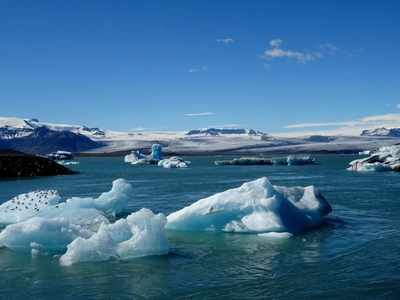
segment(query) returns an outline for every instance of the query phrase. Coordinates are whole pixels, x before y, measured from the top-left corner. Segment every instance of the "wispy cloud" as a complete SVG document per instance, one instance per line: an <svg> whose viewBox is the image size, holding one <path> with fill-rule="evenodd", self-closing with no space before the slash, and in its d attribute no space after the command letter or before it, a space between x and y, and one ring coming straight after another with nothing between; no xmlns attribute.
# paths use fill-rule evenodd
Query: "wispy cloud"
<svg viewBox="0 0 400 300"><path fill-rule="evenodd" d="M348 135L360 135L363 130L381 128L383 127L388 128L400 128L400 114L387 114L383 115L374 115L354 120L335 122L315 122L292 124L284 126L285 129L296 129L296 131L275 133L275 135L290 136L319 135L335 135L339 134ZM274 135L274 132L269 134Z"/></svg>
<svg viewBox="0 0 400 300"><path fill-rule="evenodd" d="M215 114L212 112L205 112L201 113L193 113L185 114L185 116L193 117L196 116L200 116L211 115Z"/></svg>
<svg viewBox="0 0 400 300"><path fill-rule="evenodd" d="M397 108L400 109L400 104L397 104Z"/></svg>
<svg viewBox="0 0 400 300"><path fill-rule="evenodd" d="M209 127L216 128L232 128L243 127L243 125L237 124L226 124L222 125L214 125Z"/></svg>
<svg viewBox="0 0 400 300"><path fill-rule="evenodd" d="M288 58L297 60L300 65L304 65L310 61L314 61L323 57L324 53L333 54L338 50L338 47L328 43L326 44L317 46L318 51L311 52L307 51L303 52L290 50L285 50L280 47L283 42L281 39L275 39L270 41L270 45L271 49L266 50L260 57L267 60L271 60L277 58L287 57ZM269 67L269 64L266 65Z"/></svg>
<svg viewBox="0 0 400 300"><path fill-rule="evenodd" d="M230 38L222 38L224 39L219 39L215 40L219 43L223 43L226 44L234 42L234 39Z"/></svg>
<svg viewBox="0 0 400 300"><path fill-rule="evenodd" d="M293 124L284 126L284 128L300 128L312 127L335 126L348 126L346 127L361 126L369 127L373 126L382 127L382 124L400 124L400 114L387 114L383 115L368 116L360 119L340 122L323 122L303 123Z"/></svg>
<svg viewBox="0 0 400 300"><path fill-rule="evenodd" d="M151 128L142 127L138 126L140 127L133 127L129 129L129 132L140 132L147 131L160 130L164 128L165 127L149 127Z"/></svg>
<svg viewBox="0 0 400 300"><path fill-rule="evenodd" d="M193 69L189 69L188 72L189 73L194 73L199 71L198 69L192 68ZM203 71L208 69L208 67L207 66L203 66L200 70Z"/></svg>

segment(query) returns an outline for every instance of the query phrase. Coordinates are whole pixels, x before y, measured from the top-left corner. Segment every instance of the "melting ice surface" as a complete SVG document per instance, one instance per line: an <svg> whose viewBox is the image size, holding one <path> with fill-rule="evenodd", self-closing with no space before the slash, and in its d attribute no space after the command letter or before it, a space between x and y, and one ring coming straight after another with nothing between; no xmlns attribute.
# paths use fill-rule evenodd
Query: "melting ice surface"
<svg viewBox="0 0 400 300"><path fill-rule="evenodd" d="M174 156L172 157L167 159L163 159L158 162L158 166L161 166L165 168L185 168L191 163L190 161L186 161L179 157Z"/></svg>
<svg viewBox="0 0 400 300"><path fill-rule="evenodd" d="M302 187L293 187L273 186L266 177L257 180L245 183L240 187L222 192L196 202L191 205L171 214L167 217L168 221L166 228L183 230L204 231L247 232L260 234L277 233L293 234L320 225L324 216L332 211L331 206L314 186Z"/></svg>
<svg viewBox="0 0 400 300"><path fill-rule="evenodd" d="M395 171L400 171L400 146L384 146L379 149L371 154L370 157L354 160L350 163L350 167L346 169L352 171L367 172L372 172Z"/></svg>
<svg viewBox="0 0 400 300"><path fill-rule="evenodd" d="M30 192L17 196L0 206L0 224L9 224L0 234L0 247L5 246L14 251L48 255L59 254L64 254L60 259L60 263L67 265L81 261L92 261L107 260L111 258L124 259L142 256L167 254L170 246L169 242L165 236L163 230L167 220L163 214L154 215L150 210L144 208L130 215L125 219L121 219L111 224L110 221L115 219L115 215L119 213L132 198L132 186L122 179L114 181L111 191L104 193L97 199L87 198L70 198L65 202L59 203L60 198L56 191L52 190Z"/></svg>
<svg viewBox="0 0 400 300"><path fill-rule="evenodd" d="M67 265L87 261L101 261L111 259L128 259L136 257L154 255L163 255L169 252L170 244L164 233L164 228L179 230L241 232L256 233L262 236L286 238L297 232L320 225L324 216L331 212L331 207L317 189L312 186L304 187L289 187L273 186L266 178L244 183L241 187L229 190L198 201L166 217L161 213L156 215L148 209L144 208L122 219L115 221L115 215L119 213L132 198L132 186L122 179L115 180L111 191L104 193L98 198L71 198L60 204L60 198L56 191L52 190L30 192L16 196L0 206L0 224L7 225L0 235L0 247L7 247L12 250L25 253L51 255L60 254L60 264Z"/></svg>

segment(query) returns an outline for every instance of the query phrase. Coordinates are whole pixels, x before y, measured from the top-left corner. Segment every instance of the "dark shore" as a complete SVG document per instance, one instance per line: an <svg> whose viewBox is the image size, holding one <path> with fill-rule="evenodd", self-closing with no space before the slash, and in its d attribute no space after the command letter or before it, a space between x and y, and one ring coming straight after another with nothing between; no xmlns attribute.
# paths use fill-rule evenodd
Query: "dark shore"
<svg viewBox="0 0 400 300"><path fill-rule="evenodd" d="M66 175L75 174L79 173L68 168L56 162L46 158L13 150L7 149L0 149L0 178L17 178L24 177L45 176Z"/></svg>

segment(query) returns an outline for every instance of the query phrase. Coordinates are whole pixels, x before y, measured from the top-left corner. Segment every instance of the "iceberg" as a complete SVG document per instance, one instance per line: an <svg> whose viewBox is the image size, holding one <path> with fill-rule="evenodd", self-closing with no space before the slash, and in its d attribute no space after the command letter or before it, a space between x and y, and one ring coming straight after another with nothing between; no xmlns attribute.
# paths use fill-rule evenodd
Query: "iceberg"
<svg viewBox="0 0 400 300"><path fill-rule="evenodd" d="M125 156L124 161L133 164L157 164L162 158L162 148L160 144L153 144L151 150L152 148L152 151L150 155L145 155L141 154L138 150L134 151L131 151L131 154Z"/></svg>
<svg viewBox="0 0 400 300"><path fill-rule="evenodd" d="M179 157L173 156L173 157L166 159L161 160L158 162L158 166L161 166L165 168L185 168L191 163L190 161L186 161Z"/></svg>
<svg viewBox="0 0 400 300"><path fill-rule="evenodd" d="M314 158L309 155L304 154L302 155L290 155L287 157L287 161L288 165L304 165L313 164L314 162Z"/></svg>
<svg viewBox="0 0 400 300"><path fill-rule="evenodd" d="M0 233L0 247L6 247L14 251L28 253L35 255L53 255L62 254L59 264L66 265L87 261L98 261L112 259L128 259L136 257L154 255L163 255L168 253L170 244L164 233L164 228L167 221L166 216L160 213L156 215L151 211L145 208L130 214L124 219L115 220L115 218L132 198L132 186L122 179L114 180L112 189L95 199L74 197L60 203L60 197L55 190L42 190L19 195L8 201L0 206L0 223L7 226Z"/></svg>
<svg viewBox="0 0 400 300"><path fill-rule="evenodd" d="M277 157L269 159L269 158L248 157L236 158L232 160L220 160L215 161L215 165L299 165L314 164L314 158L307 154L300 154L298 155L290 155L286 157Z"/></svg>
<svg viewBox="0 0 400 300"><path fill-rule="evenodd" d="M265 234L270 232L281 233L285 232L294 234L320 225L324 216L328 215L332 210L331 206L314 186L302 187L292 187L274 186L264 177L244 184L240 187L228 190L198 201L182 209L167 216L168 221L165 228L179 230L236 232Z"/></svg>
<svg viewBox="0 0 400 300"><path fill-rule="evenodd" d="M116 214L119 214L126 205L132 198L132 186L123 179L113 181L111 190L100 195L97 199L89 198L81 198L75 197L68 199L64 202L60 202L61 198L55 190L38 190L19 195L0 205L0 224L4 225L22 222L35 217L46 218L44 219L63 218L68 219L72 224L85 226L90 228L97 229L102 222L109 223L109 219L114 219Z"/></svg>
<svg viewBox="0 0 400 300"><path fill-rule="evenodd" d="M350 167L347 168L348 171L370 172L400 171L400 146L396 145L392 146L385 146L380 148L376 151L371 153L369 157L354 160L349 163Z"/></svg>
<svg viewBox="0 0 400 300"><path fill-rule="evenodd" d="M107 225L103 223L100 227L97 233L88 238L82 237L78 237L67 246L67 251L60 259L60 264L68 266L78 262L97 261L109 260L110 258L119 259L129 259L146 256L157 255L164 255L169 252L170 244L163 231L167 221L165 216L160 213L155 215L149 210L144 208L139 211L130 215L125 219L121 219L113 224Z"/></svg>

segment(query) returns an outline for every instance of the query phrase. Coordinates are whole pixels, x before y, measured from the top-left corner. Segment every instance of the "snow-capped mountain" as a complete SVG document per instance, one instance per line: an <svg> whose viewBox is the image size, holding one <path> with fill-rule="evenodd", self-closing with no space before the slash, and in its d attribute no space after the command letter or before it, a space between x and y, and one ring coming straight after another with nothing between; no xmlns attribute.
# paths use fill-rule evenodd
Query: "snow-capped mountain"
<svg viewBox="0 0 400 300"><path fill-rule="evenodd" d="M25 119L0 117L0 148L8 148L25 152L38 154L47 153L58 150L62 150L74 152L107 153L118 152L122 154L133 150L148 151L154 143L161 143L164 153L174 155L197 155L226 154L226 155L278 153L357 153L364 150L374 150L380 147L400 143L399 135L394 134L399 131L377 129L377 132L392 132L392 135L379 135L373 131L364 131L361 136L344 136L340 135L334 136L312 135L300 137L285 137L273 136L253 130L216 128L198 129L187 132L145 132L139 133L119 132L77 125L43 123L36 119Z"/></svg>
<svg viewBox="0 0 400 300"><path fill-rule="evenodd" d="M396 128L388 129L384 127L380 128L379 128L371 130L364 130L361 134L361 136L379 136L396 137L400 137L400 128Z"/></svg>

